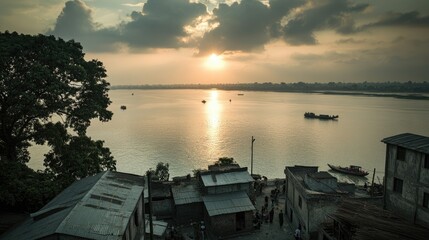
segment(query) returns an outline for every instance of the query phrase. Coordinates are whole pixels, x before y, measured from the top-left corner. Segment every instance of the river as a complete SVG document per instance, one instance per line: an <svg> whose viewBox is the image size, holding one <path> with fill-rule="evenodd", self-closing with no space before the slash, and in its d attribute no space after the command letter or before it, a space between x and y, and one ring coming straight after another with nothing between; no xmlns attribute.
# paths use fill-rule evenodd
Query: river
<svg viewBox="0 0 429 240"><path fill-rule="evenodd" d="M284 177L284 166L303 165L319 166L321 170L328 170L327 163L346 166L351 164L358 165L371 172L376 168L376 175L381 178L384 174L385 144L380 142L383 138L406 132L429 136L429 101L400 99L385 97L351 96L299 93L255 92L224 91L214 89L210 90L112 90L108 93L113 103L109 108L114 114L111 122L103 123L94 120L87 133L94 139L103 139L117 161L117 170L137 174L144 174L148 168L155 168L157 162L165 162L170 164L170 176L191 174L193 169L206 168L220 157L232 157L242 166L250 167L251 149L251 136L255 137L253 172L272 178ZM45 147L31 147L32 158L29 165L35 169L42 169ZM339 115L338 121L331 121L303 118L304 112ZM125 105L127 109L121 110L120 105Z"/></svg>

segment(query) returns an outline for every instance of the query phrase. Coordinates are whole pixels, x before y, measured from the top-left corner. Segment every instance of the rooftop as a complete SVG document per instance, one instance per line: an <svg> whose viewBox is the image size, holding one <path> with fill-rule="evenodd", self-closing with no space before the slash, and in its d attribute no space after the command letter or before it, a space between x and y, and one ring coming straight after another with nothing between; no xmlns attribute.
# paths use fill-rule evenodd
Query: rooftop
<svg viewBox="0 0 429 240"><path fill-rule="evenodd" d="M34 213L22 224L2 237L9 239L36 239L45 237L54 234L61 234L85 238L96 239L116 239L122 235L126 228L129 220L143 191L143 177L135 175L108 171L75 182L69 187L62 192L38 212Z"/></svg>
<svg viewBox="0 0 429 240"><path fill-rule="evenodd" d="M382 142L389 144L400 146L405 148L420 152L427 154L429 154L429 137L419 135L410 133L405 133L397 135L386 138L383 139Z"/></svg>
<svg viewBox="0 0 429 240"><path fill-rule="evenodd" d="M329 173L325 171L320 171L322 172L309 173L308 175L313 178L318 179L337 179Z"/></svg>
<svg viewBox="0 0 429 240"><path fill-rule="evenodd" d="M209 216L214 216L218 215L234 213L247 211L251 211L256 210L254 206L247 195L244 191L237 191L239 192L234 192L212 195L207 195L202 197Z"/></svg>
<svg viewBox="0 0 429 240"><path fill-rule="evenodd" d="M377 239L381 240L400 239L412 239L419 240L417 239L425 240L429 235L429 230L419 226L410 223L398 217L393 213L366 202L348 200L344 200L336 212L330 215L331 218L343 225L345 225L352 229L353 235L352 239L363 240Z"/></svg>
<svg viewBox="0 0 429 240"><path fill-rule="evenodd" d="M253 182L254 180L250 175L247 170L247 168L241 168L239 169L235 169L227 171L216 171L206 172L201 174L201 178L205 187L218 186L234 184L240 183L244 183Z"/></svg>
<svg viewBox="0 0 429 240"><path fill-rule="evenodd" d="M183 184L176 186L172 185L172 190L174 202L177 205L189 204L191 203L202 202L202 198L200 193L195 185L196 184Z"/></svg>

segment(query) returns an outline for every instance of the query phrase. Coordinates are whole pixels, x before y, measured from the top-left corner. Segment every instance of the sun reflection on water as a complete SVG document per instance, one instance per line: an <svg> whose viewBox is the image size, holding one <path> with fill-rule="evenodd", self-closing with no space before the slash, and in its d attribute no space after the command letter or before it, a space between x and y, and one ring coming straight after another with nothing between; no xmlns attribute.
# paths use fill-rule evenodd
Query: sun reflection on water
<svg viewBox="0 0 429 240"><path fill-rule="evenodd" d="M210 95L210 99L207 101L206 116L208 126L207 127L207 134L209 142L209 148L210 156L215 159L219 157L220 156L216 156L219 144L220 120L222 106L219 101L218 97L219 97L218 91L214 89L215 90L211 90Z"/></svg>

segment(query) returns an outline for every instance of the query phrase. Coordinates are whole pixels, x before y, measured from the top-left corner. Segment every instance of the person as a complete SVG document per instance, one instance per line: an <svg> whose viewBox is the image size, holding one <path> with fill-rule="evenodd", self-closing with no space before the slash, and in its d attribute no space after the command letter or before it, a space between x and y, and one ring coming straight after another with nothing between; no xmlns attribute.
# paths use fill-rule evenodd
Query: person
<svg viewBox="0 0 429 240"><path fill-rule="evenodd" d="M271 209L269 213L269 219L270 223L273 223L274 209L275 208L271 208Z"/></svg>
<svg viewBox="0 0 429 240"><path fill-rule="evenodd" d="M301 238L301 231L299 227L295 230L294 236L296 240L300 240Z"/></svg>
<svg viewBox="0 0 429 240"><path fill-rule="evenodd" d="M280 210L279 215L279 219L280 227L284 226L283 225L284 217L282 210Z"/></svg>

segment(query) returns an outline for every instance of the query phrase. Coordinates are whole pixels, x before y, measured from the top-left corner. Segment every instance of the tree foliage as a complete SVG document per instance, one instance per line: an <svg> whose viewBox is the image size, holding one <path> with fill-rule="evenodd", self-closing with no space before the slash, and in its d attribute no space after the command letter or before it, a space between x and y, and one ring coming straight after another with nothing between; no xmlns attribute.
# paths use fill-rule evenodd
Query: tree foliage
<svg viewBox="0 0 429 240"><path fill-rule="evenodd" d="M222 157L218 159L219 160L215 162L216 165L220 165L223 166L228 165L236 163L235 162L233 157Z"/></svg>
<svg viewBox="0 0 429 240"><path fill-rule="evenodd" d="M103 148L103 141L95 141L85 135L91 120L97 118L101 121L107 121L111 119L113 113L106 109L110 103L108 92L109 83L105 80L106 72L101 62L96 60L85 60L81 45L73 41L66 41L50 36L39 35L35 36L6 32L0 34L0 158L1 166L13 171L7 174L2 171L0 178L4 178L7 182L0 183L2 191L9 191L0 198L0 202L17 203L17 199L9 201L5 198L21 198L25 196L13 190L2 187L14 187L10 185L12 181L20 186L19 181L25 185L25 181L31 182L30 178L39 179L34 182L60 179L64 181L59 184L59 188L63 187L73 181L106 169L115 170L115 162L111 156L108 148ZM45 158L46 171L36 173L24 165L30 160L28 148L32 143L41 144L46 144L52 148ZM27 176L26 179L18 179L18 176ZM37 186L30 191L36 191ZM10 197L1 198L6 195Z"/></svg>
<svg viewBox="0 0 429 240"><path fill-rule="evenodd" d="M111 119L112 113L106 109L110 102L107 93L109 84L103 79L106 75L105 70L101 62L94 60L86 61L80 44L73 41L64 41L51 36L37 35L39 36L22 35L7 32L0 34L0 121L1 127L0 138L2 151L8 161L19 161L24 162L28 161L28 153L24 152L37 134L41 142L45 136L40 136L39 130L54 119L59 119L63 120L61 124L64 129L71 129L80 135L84 135L91 119L98 118L102 121L107 121Z"/></svg>
<svg viewBox="0 0 429 240"><path fill-rule="evenodd" d="M164 181L168 181L169 179L169 164L167 163L159 162L157 165L155 170L154 171L151 167L146 173L147 176L150 171L153 180Z"/></svg>

